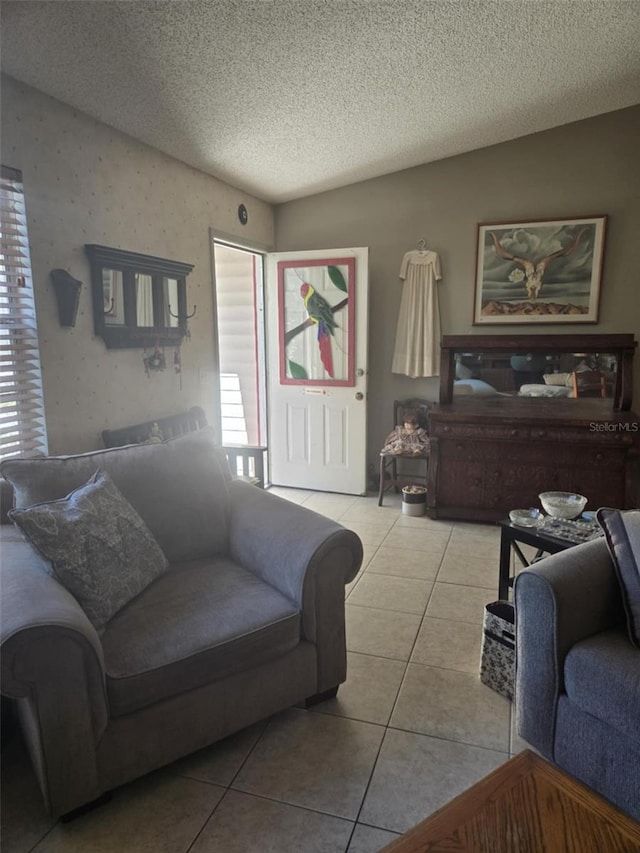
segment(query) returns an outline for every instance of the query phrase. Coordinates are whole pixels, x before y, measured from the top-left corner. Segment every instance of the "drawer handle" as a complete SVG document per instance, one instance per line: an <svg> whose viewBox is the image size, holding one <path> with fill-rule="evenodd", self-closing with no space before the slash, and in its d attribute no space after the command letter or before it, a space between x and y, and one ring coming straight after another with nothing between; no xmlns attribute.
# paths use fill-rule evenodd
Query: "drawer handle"
<svg viewBox="0 0 640 853"><path fill-rule="evenodd" d="M511 429L509 433L511 437L512 436L517 436L519 433L520 432L516 429Z"/></svg>
<svg viewBox="0 0 640 853"><path fill-rule="evenodd" d="M603 454L601 453L596 453L595 457L597 461L601 461L603 458Z"/></svg>

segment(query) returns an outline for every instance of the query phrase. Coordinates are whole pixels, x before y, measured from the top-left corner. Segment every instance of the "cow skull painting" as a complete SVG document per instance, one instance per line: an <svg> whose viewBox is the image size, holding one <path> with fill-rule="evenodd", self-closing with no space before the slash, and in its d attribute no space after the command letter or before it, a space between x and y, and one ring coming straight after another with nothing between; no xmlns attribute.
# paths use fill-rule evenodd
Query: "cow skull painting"
<svg viewBox="0 0 640 853"><path fill-rule="evenodd" d="M526 257L517 257L507 252L500 242L495 232L489 232L493 242L496 255L504 259L511 260L524 269L524 282L529 300L534 300L538 298L542 285L544 275L548 265L557 258L566 256L575 251L582 236L587 229L582 228L567 246L549 254L536 261Z"/></svg>
<svg viewBox="0 0 640 853"><path fill-rule="evenodd" d="M597 322L597 315L606 217L600 216L576 220L547 220L510 223L488 223L479 225L474 324Z"/></svg>

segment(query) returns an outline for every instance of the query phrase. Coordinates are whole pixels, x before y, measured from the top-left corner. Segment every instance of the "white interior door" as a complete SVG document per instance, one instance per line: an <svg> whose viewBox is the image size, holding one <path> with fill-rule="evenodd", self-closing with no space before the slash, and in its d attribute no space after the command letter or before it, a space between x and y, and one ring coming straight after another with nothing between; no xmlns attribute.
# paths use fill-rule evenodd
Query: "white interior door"
<svg viewBox="0 0 640 853"><path fill-rule="evenodd" d="M271 254L267 259L266 291L267 301L268 390L270 477L274 485L356 494L366 494L366 418L368 301L368 248L330 250Z"/></svg>

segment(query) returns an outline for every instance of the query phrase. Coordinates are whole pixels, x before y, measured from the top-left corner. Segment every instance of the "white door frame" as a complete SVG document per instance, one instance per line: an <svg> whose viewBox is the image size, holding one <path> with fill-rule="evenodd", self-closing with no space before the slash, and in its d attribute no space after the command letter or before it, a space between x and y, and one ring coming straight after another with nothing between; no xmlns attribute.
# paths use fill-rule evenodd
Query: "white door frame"
<svg viewBox="0 0 640 853"><path fill-rule="evenodd" d="M267 372L270 448L271 480L275 485L361 495L366 494L367 479L366 464L368 287L368 247L345 248L276 253L268 253L265 273L268 368ZM316 342L316 326L304 330L306 351L316 358L314 378L296 384L289 375L286 382L281 382L281 333L280 324L284 322L279 303L279 288L286 285L278 283L277 266L279 261L318 261L355 258L354 303L349 310L355 311L354 385L321 380L318 376L328 379L328 373L320 366ZM340 355L337 336L331 340L334 358ZM307 316L300 295L300 310ZM291 293L298 297L297 286ZM310 268L306 276L314 275Z"/></svg>

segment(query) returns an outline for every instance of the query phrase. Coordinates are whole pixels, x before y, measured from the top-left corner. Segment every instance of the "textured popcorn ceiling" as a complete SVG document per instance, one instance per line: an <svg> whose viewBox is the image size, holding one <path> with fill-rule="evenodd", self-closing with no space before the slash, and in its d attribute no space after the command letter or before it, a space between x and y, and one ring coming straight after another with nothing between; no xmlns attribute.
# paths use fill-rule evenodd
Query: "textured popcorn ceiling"
<svg viewBox="0 0 640 853"><path fill-rule="evenodd" d="M2 2L2 66L7 73L185 162L267 200L279 202L464 152L640 102L639 0L499 0L434 0L207 0Z"/></svg>

